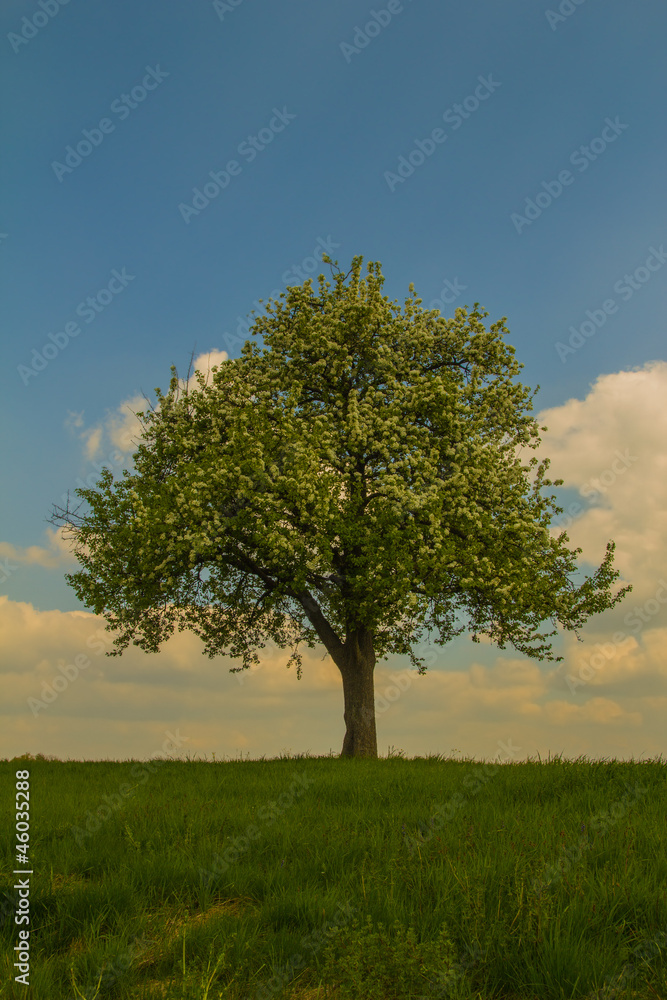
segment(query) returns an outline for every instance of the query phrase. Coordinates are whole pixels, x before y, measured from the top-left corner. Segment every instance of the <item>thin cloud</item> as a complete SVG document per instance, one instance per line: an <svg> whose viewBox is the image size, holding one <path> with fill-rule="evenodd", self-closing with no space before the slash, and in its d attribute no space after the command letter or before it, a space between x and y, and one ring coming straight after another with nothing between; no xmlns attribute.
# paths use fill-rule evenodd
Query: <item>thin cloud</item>
<svg viewBox="0 0 667 1000"><path fill-rule="evenodd" d="M71 543L63 533L67 530L63 528L47 528L48 545L46 547L36 545L21 547L5 542L0 542L0 558L23 565L39 566L49 569L58 569L71 566L77 562L71 551Z"/></svg>
<svg viewBox="0 0 667 1000"><path fill-rule="evenodd" d="M241 662L221 655L209 660L195 635L179 632L154 656L131 646L120 658L105 658L103 650L112 648L103 618L86 612L38 611L32 605L0 598L0 638L4 655L0 667L0 699L4 713L0 735L0 757L29 751L88 758L140 756L150 751L157 733L178 727L189 737L189 752L234 756L241 747L253 756L274 755L282 747L314 753L339 752L344 733L342 680L334 662L319 649L302 648L304 667L301 681L286 666L290 651L265 646L259 667L234 675L228 670ZM375 669L375 686L379 745L400 745L409 753L448 752L454 747L478 759L492 756L499 738L521 747L520 758L561 750L571 758L585 752L600 758L636 745L638 730L642 735L642 752L655 757L663 743L666 628L648 629L624 657L611 658L596 674L596 680L571 696L557 670L523 657L498 654L486 665L470 658L470 645L460 643L454 648L433 646L436 656L424 677L397 658L393 668L382 660ZM566 642L566 670L575 672L585 651L594 652L590 636L584 645ZM27 700L31 698L45 703L34 716ZM56 698L48 703L49 691L60 688Z"/></svg>

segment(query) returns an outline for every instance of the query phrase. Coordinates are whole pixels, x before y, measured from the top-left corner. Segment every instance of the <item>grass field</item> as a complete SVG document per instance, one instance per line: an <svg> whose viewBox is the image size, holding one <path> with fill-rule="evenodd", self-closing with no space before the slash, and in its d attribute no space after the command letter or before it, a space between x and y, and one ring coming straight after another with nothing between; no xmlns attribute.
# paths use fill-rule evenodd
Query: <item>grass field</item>
<svg viewBox="0 0 667 1000"><path fill-rule="evenodd" d="M0 816L0 998L28 1000L219 1000L316 1000L394 1000L419 997L431 1000L557 1000L630 997L667 1000L667 848L665 834L667 763L549 759L487 765L437 756L407 759L399 752L378 760L300 756L266 760L61 761L23 758L0 762L2 809ZM30 771L30 986L14 981L19 928L13 919L18 900L14 803L16 770Z"/></svg>

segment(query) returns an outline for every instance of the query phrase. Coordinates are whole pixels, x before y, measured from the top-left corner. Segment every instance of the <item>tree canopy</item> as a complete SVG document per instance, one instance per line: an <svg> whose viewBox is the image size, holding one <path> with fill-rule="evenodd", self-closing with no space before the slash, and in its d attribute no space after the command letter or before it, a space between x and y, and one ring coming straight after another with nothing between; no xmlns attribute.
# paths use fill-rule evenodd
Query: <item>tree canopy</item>
<svg viewBox="0 0 667 1000"><path fill-rule="evenodd" d="M485 330L484 311L459 308L450 320L422 307L411 283L403 311L382 294L381 264L369 262L365 279L360 255L345 276L327 256L334 281L290 287L255 320L250 333L263 336L264 349L247 340L240 356L181 381L174 366L169 391L141 414L142 434L132 470L116 481L106 468L96 488L76 490L90 512L60 511L54 519L73 528L81 571L66 577L82 601L109 622L118 656L131 642L152 653L178 629L190 629L203 640L205 654L239 658L247 670L268 638L291 653L301 677L300 644L323 644L342 672L347 730L343 753L377 755L371 674L377 658L406 653L421 674L427 669L411 648L425 627L441 646L466 630L532 657L554 659L548 639L561 627L576 631L590 616L615 606L631 586L612 596L614 543L610 540L602 565L577 588L570 579L581 549L569 550L565 531L556 539L548 534L551 516L563 510L541 489L564 481L546 479L547 458L529 479L538 459L522 464L520 450L540 445L537 423L529 414L534 393L514 380L520 369L513 347L504 342L506 316ZM555 630L540 634L538 627L549 619Z"/></svg>

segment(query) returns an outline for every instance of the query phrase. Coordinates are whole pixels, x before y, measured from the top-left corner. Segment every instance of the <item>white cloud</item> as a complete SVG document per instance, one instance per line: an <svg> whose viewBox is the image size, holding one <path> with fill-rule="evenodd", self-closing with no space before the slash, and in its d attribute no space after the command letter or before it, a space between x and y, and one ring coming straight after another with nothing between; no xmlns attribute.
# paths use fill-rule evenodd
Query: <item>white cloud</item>
<svg viewBox="0 0 667 1000"><path fill-rule="evenodd" d="M88 460L93 461L97 456L100 450L102 435L102 427L97 427L81 435L85 442L85 453Z"/></svg>
<svg viewBox="0 0 667 1000"><path fill-rule="evenodd" d="M195 360L194 365L195 369L200 371L207 376L207 381L209 381L208 377L211 373L211 369L215 366L219 366L228 359L228 355L226 351L222 351L215 349L211 351L200 355ZM182 384L185 384L182 379Z"/></svg>
<svg viewBox="0 0 667 1000"><path fill-rule="evenodd" d="M85 458L90 462L107 453L111 453L115 450L119 451L125 456L127 465L131 456L137 449L142 433L142 423L136 416L136 412L147 412L154 401L138 393L122 401L114 411L109 411L104 419L94 427L84 428L84 413L69 412L64 425L69 429L77 432L77 436L82 440ZM200 355L194 359L194 368L209 377L213 366L222 364L228 357L226 352L215 349ZM189 384L191 388L197 386L192 374L189 383L184 379L180 379L180 384L184 388Z"/></svg>
<svg viewBox="0 0 667 1000"><path fill-rule="evenodd" d="M144 396L137 394L121 402L115 411L109 411L105 419L94 427L85 428L84 411L78 412L69 411L64 425L82 441L83 453L87 461L94 462L100 458L102 463L113 469L116 479L121 469L131 467L131 457L138 447L142 431L142 425L135 413L149 410L149 403ZM48 546L36 545L21 547L8 542L0 542L0 558L8 562L4 572L13 571L14 564L27 565L38 565L48 569L76 566L76 561L70 553L70 544L62 534L68 530L61 527L56 530L47 529ZM227 360L227 352L214 350L196 357L194 367L209 376L211 368ZM92 479L100 478L97 474Z"/></svg>
<svg viewBox="0 0 667 1000"><path fill-rule="evenodd" d="M136 412L146 412L149 408L146 398L138 394L121 403L116 412L108 416L103 428L105 434L113 446L128 456L135 452L142 432L142 425L140 419L136 416Z"/></svg>
<svg viewBox="0 0 667 1000"><path fill-rule="evenodd" d="M424 678L408 672L408 657L380 663L375 672L376 694L387 707L377 714L381 753L390 742L409 753L449 752L453 746L478 759L492 757L500 738L522 748L520 757L559 751L571 758L584 753L594 757L656 756L664 750L665 679L667 675L667 571L663 555L667 547L667 363L654 362L639 370L600 376L582 401L573 399L536 415L540 426L547 424L537 456L552 458L548 476L580 491L579 508L568 529L570 549L581 545L585 561L599 565L608 539L616 540L615 566L622 573L613 590L630 581L634 588L617 609L592 618L580 632L584 643L568 632L562 638L564 662L556 665L457 641L448 647L433 646L437 657ZM6 664L0 677L0 702L5 706L0 733L0 756L27 751L96 758L148 755L165 728L180 726L193 752L233 756L241 747L253 756L273 755L284 747L316 753L339 752L343 735L342 685L339 672L322 648L301 647L304 665L302 681L297 681L295 668L285 670L289 650L259 649L261 667L236 675L227 669L241 661L202 657L200 640L188 633L178 634L154 657L132 647L118 659L94 654L89 668L35 719L26 704L58 671L85 650L91 631L103 627L103 620L81 612L40 611L0 598L0 629ZM50 531L48 546L20 550L3 542L0 555L55 568L64 559L65 540ZM121 406L103 427L119 441L133 428ZM136 397L128 403L145 409L146 401ZM83 424L74 413L71 424L80 432ZM400 672L410 683L396 684ZM577 680L572 691L567 677Z"/></svg>
<svg viewBox="0 0 667 1000"><path fill-rule="evenodd" d="M584 400L570 399L560 406L541 411L535 419L549 430L541 433L542 445L533 453L540 459L547 456L552 460L547 475L552 479L563 478L563 486L578 489L580 497L570 515L566 504L556 523L566 525L570 548L582 547L582 559L598 565L602 559L608 539L616 542L614 565L623 574L618 583L633 582L634 590L623 603L650 597L665 574L664 553L667 548L667 443L667 363L655 361L640 369L599 376ZM562 529L556 528L552 532L556 537Z"/></svg>
<svg viewBox="0 0 667 1000"><path fill-rule="evenodd" d="M0 758L27 752L93 759L149 756L162 732L178 729L189 737L187 752L234 757L243 748L253 757L274 755L284 748L316 754L339 753L344 733L342 681L338 669L320 646L313 650L302 644L303 676L297 681L294 667L286 669L289 651L265 646L259 667L235 675L228 670L241 662L220 655L212 660L202 654L203 644L190 633L176 634L156 656L131 646L121 657L104 657L111 644L102 618L85 612L38 611L31 604L0 598L0 642L4 653L0 671ZM456 654L433 645L437 657L424 677L409 669L409 661L392 666L382 661L375 669L378 740L381 754L392 743L408 753L449 753L454 746L470 757L491 760L501 739L521 748L518 759L561 751L567 756L657 756L664 747L664 652L667 629L654 628L643 634L641 648L633 639L628 660L617 657L601 668L594 681L571 696L558 670L519 656L497 654L488 667L470 658L471 646L458 645ZM566 652L567 670L577 670L582 648L572 638ZM428 655L426 645L416 652Z"/></svg>
<svg viewBox="0 0 667 1000"><path fill-rule="evenodd" d="M22 565L36 565L51 569L74 565L76 561L71 552L71 542L66 537L67 529L62 527L55 529L47 528L48 546L46 547L36 545L21 547L5 542L0 542L0 557L9 561L18 563Z"/></svg>
<svg viewBox="0 0 667 1000"><path fill-rule="evenodd" d="M115 464L115 460L109 456L120 452L129 459L136 449L141 432L141 422L136 416L136 412L143 412L148 408L148 404L143 396L137 394L121 402L115 411L109 411L104 420L92 427L85 427L84 412L76 413L69 412L64 424L67 429L74 432L83 443L82 448L85 459L92 462L101 457L108 464Z"/></svg>

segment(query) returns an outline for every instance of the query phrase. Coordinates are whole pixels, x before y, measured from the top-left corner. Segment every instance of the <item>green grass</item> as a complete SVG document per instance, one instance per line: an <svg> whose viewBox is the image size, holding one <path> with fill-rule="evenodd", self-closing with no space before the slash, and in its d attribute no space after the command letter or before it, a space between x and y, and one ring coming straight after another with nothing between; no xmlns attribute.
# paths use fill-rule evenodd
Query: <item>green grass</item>
<svg viewBox="0 0 667 1000"><path fill-rule="evenodd" d="M0 814L0 1000L103 1000L273 1000L393 1000L422 997L431 1000L558 1000L629 997L667 1000L667 853L665 829L667 763L660 761L532 761L490 765L436 757L407 759L399 754L380 760L298 757L253 761L159 760L152 763L31 759L0 761L2 808ZM22 767L30 770L31 970L29 987L13 981L18 928L14 922L14 773Z"/></svg>

